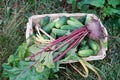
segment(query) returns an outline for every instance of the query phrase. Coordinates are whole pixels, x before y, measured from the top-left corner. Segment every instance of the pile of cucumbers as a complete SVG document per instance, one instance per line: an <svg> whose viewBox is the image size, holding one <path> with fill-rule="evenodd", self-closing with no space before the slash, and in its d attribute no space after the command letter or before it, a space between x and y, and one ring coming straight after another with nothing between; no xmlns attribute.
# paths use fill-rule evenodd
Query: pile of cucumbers
<svg viewBox="0 0 120 80"><path fill-rule="evenodd" d="M90 17L86 15L84 16L79 17L81 18L77 18L70 16L71 17L62 16L56 19L51 21L49 16L46 16L41 19L40 23L39 23L42 29L55 39L59 38L60 37L71 33L72 31L81 27L85 27L83 26L85 25L90 21ZM86 36L80 43L77 47L77 52L74 52L80 57L87 57L93 55L97 55L98 51L100 50L100 46L98 42L94 40L89 39L87 36ZM49 39L46 35L41 33L43 38L46 39L50 40Z"/></svg>

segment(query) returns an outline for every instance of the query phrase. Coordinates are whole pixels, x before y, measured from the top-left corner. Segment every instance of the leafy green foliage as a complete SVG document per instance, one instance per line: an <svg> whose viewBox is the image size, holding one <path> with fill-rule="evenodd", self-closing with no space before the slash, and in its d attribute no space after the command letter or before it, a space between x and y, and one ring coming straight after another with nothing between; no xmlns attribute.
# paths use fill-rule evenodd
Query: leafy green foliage
<svg viewBox="0 0 120 80"><path fill-rule="evenodd" d="M111 5L112 5L112 7L116 8L116 6L120 4L120 0L108 0L108 4Z"/></svg>
<svg viewBox="0 0 120 80"><path fill-rule="evenodd" d="M77 4L76 0L67 0L67 1L68 4L72 4L72 11L75 12L76 8L76 4Z"/></svg>
<svg viewBox="0 0 120 80"><path fill-rule="evenodd" d="M29 68L27 68L35 62L30 62L20 61L18 65L19 66L13 67L11 66L5 63L6 64L3 64L4 71L3 72L3 76L7 78L9 78L9 80L31 80L35 79L36 80L40 80L45 79L43 80L48 80L49 73L49 69L47 68L46 67L44 71L40 73L41 72L36 72L35 68L33 67Z"/></svg>
<svg viewBox="0 0 120 80"><path fill-rule="evenodd" d="M72 11L75 12L76 8L76 4L77 4L76 0L73 0L72 3Z"/></svg>
<svg viewBox="0 0 120 80"><path fill-rule="evenodd" d="M86 4L95 6L96 7L103 7L105 2L105 0L82 0L82 1L78 3L78 7L80 10L82 6Z"/></svg>
<svg viewBox="0 0 120 80"><path fill-rule="evenodd" d="M54 68L53 58L52 53L49 53L45 58L45 62L42 64L45 65L49 68Z"/></svg>
<svg viewBox="0 0 120 80"><path fill-rule="evenodd" d="M67 0L68 5L69 4L73 4L72 3L73 0Z"/></svg>
<svg viewBox="0 0 120 80"><path fill-rule="evenodd" d="M60 65L58 61L54 63L55 65L54 69L53 67L52 70L54 72L58 72L59 70Z"/></svg>
<svg viewBox="0 0 120 80"><path fill-rule="evenodd" d="M109 15L112 16L114 14L120 14L120 10L114 9L116 8L111 8L109 5L108 7L104 7L103 10L103 16L105 17Z"/></svg>
<svg viewBox="0 0 120 80"><path fill-rule="evenodd" d="M61 61L66 62L68 62L70 60L78 61L80 58L75 54L77 53L75 53L77 49L75 48L71 49L66 55L66 57Z"/></svg>
<svg viewBox="0 0 120 80"><path fill-rule="evenodd" d="M4 63L3 66L3 77L9 78L11 80L34 80L32 79L39 80L43 79L47 80L49 75L49 72L50 68L54 68L55 67L53 61L53 57L51 53L46 52L41 55L37 55L39 56L35 57L35 61L33 62L32 62L29 60L27 60L25 59L27 54L34 53L34 55L37 51L38 53L40 49L41 51L42 46L40 47L36 47L39 45L33 45L29 47L28 46L26 43L22 43L18 48L16 52L8 58L8 63ZM43 46L45 46L44 44ZM27 61L24 61L25 60ZM38 61L40 62L37 62Z"/></svg>
<svg viewBox="0 0 120 80"><path fill-rule="evenodd" d="M22 43L18 48L16 52L12 55L10 55L8 59L8 63L14 65L14 66L17 65L17 64L19 61L24 59L26 54L25 54L27 50L27 44L26 43Z"/></svg>
<svg viewBox="0 0 120 80"><path fill-rule="evenodd" d="M37 70L40 72L44 70L44 66L47 66L49 68L54 68L53 57L52 53L46 52L43 53L36 56L35 57L36 62L38 59L39 61L36 65ZM34 44L28 48L28 50L31 54L35 54L39 52L42 48L46 46L46 44L39 44L41 45L37 44ZM41 70L38 70L39 67Z"/></svg>
<svg viewBox="0 0 120 80"><path fill-rule="evenodd" d="M81 12L82 10L90 13L92 12L93 14L94 11L95 10L100 10L97 12L102 13L102 19L104 19L108 16L111 16L115 14L120 14L119 6L118 8L117 5L120 5L120 1L118 0L108 0L106 3L105 0L82 0L80 1L76 4L78 9L80 9ZM68 0L67 3L72 4L73 4L72 1L73 0ZM92 10L93 8L94 10L93 9L92 11L90 7L92 6Z"/></svg>
<svg viewBox="0 0 120 80"><path fill-rule="evenodd" d="M34 65L36 69L37 72L43 72L44 70L44 65L43 64L39 62L40 63L38 63Z"/></svg>
<svg viewBox="0 0 120 80"><path fill-rule="evenodd" d="M38 53L41 49L47 45L48 44L39 44L41 45L37 44L32 44L34 45L29 46L28 51L35 54L36 53Z"/></svg>
<svg viewBox="0 0 120 80"><path fill-rule="evenodd" d="M117 36L118 35L119 36L120 27L119 26L119 19L120 17L118 16L112 15L112 17L105 21L104 20L104 25L107 27L108 33L110 36Z"/></svg>
<svg viewBox="0 0 120 80"><path fill-rule="evenodd" d="M22 59L23 57L24 59L27 48L27 43L24 43L20 46L19 47L17 51L18 51L18 57Z"/></svg>

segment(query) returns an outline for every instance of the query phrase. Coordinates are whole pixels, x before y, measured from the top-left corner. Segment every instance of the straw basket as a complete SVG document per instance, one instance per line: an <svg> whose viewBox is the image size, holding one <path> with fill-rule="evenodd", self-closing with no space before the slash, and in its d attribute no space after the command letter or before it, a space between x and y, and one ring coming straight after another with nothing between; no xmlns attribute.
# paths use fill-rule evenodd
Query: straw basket
<svg viewBox="0 0 120 80"><path fill-rule="evenodd" d="M48 14L38 15L34 15L30 17L27 24L26 35L26 40L29 45L30 40L30 36L34 33L33 28L36 24L38 24L43 17L48 16L49 16L51 21L56 19L62 16L64 16L68 17L72 16L76 18L78 18L82 16L86 15L98 20L100 23L103 31L106 36L108 35L106 28L105 28L98 17L97 17L93 14L79 13L70 13L72 14L68 13L59 13L55 14ZM95 56L91 56L83 58L84 60L88 61L97 60L104 59L106 55L106 53L107 47L105 46L102 45L104 44L99 44L102 46L99 51L97 55ZM69 60L71 61L65 62L61 62L61 61L59 62L63 64L66 63L72 63L77 61ZM107 37L102 41L107 42Z"/></svg>

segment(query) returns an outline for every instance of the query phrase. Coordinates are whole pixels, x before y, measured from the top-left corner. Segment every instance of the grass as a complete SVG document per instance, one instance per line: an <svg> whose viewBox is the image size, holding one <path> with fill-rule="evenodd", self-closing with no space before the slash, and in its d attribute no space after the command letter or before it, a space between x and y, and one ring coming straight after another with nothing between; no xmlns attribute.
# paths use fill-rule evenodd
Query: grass
<svg viewBox="0 0 120 80"><path fill-rule="evenodd" d="M62 3L57 0L18 0L1 0L0 5L0 73L2 73L2 64L8 60L6 59L10 56L9 55L14 53L16 49L21 43L25 41L25 36L26 24L29 16L36 14L43 14L56 13L71 12L71 8L65 4ZM120 78L120 54L120 40L118 40L118 38L120 39L120 34L117 32L120 32L120 27L119 29L120 22L119 24L116 20L116 18L120 18L119 14L118 16L113 15L112 17L108 17L108 19L104 21L102 21L103 23L106 27L110 36L113 36L109 38L107 55L105 59L97 61L91 61L90 63L94 65L100 69L104 74L102 74L106 76L106 79L104 80L119 80ZM68 65L61 65L64 66L66 69L67 70L61 69L61 71L55 74L52 74L51 72L51 79L49 80L97 80L95 75L91 72L88 78L82 78L78 73L74 72L73 71L70 67L70 65L66 64ZM97 13L98 12L92 11L95 13ZM77 11L75 12L79 12L81 11ZM2 78L1 80L3 80Z"/></svg>

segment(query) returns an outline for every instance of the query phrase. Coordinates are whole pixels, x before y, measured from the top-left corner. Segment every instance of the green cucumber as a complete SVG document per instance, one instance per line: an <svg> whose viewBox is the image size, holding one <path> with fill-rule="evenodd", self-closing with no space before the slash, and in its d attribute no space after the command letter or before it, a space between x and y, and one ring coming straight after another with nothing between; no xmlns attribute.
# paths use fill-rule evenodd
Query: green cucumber
<svg viewBox="0 0 120 80"><path fill-rule="evenodd" d="M95 51L99 50L99 46L97 42L93 40L88 40L88 44L91 49Z"/></svg>
<svg viewBox="0 0 120 80"><path fill-rule="evenodd" d="M94 51L90 49L86 49L78 51L78 55L81 57L86 57L90 56L94 54Z"/></svg>
<svg viewBox="0 0 120 80"><path fill-rule="evenodd" d="M71 18L69 19L77 23L79 23L79 26L84 26L79 20L74 17L70 16L72 17L68 17Z"/></svg>
<svg viewBox="0 0 120 80"><path fill-rule="evenodd" d="M77 19L74 17L70 16L69 19L76 22L79 22L78 19Z"/></svg>
<svg viewBox="0 0 120 80"><path fill-rule="evenodd" d="M40 22L40 26L43 27L49 23L50 21L50 17L49 16L45 16L45 18L44 16Z"/></svg>
<svg viewBox="0 0 120 80"><path fill-rule="evenodd" d="M59 28L66 23L67 19L66 16L61 16L63 17L60 17L58 21L55 23L55 27L58 28Z"/></svg>
<svg viewBox="0 0 120 80"><path fill-rule="evenodd" d="M51 32L50 35L51 36L54 38L56 38L56 37L55 33Z"/></svg>
<svg viewBox="0 0 120 80"><path fill-rule="evenodd" d="M80 43L81 46L85 46L87 42L84 38Z"/></svg>
<svg viewBox="0 0 120 80"><path fill-rule="evenodd" d="M76 29L77 29L79 28L68 25L63 25L60 29L64 30L68 30L72 31Z"/></svg>
<svg viewBox="0 0 120 80"><path fill-rule="evenodd" d="M89 46L87 45L83 46L81 46L79 50L89 49Z"/></svg>
<svg viewBox="0 0 120 80"><path fill-rule="evenodd" d="M71 26L79 28L83 26L82 24L81 26L81 23L70 20L67 20L67 24Z"/></svg>
<svg viewBox="0 0 120 80"><path fill-rule="evenodd" d="M53 28L52 31L56 36L60 37L71 33L70 32L69 30L64 30Z"/></svg>
<svg viewBox="0 0 120 80"><path fill-rule="evenodd" d="M43 27L43 30L47 32L48 33L50 33L53 27L55 27L55 25L56 21L54 21L50 23Z"/></svg>
<svg viewBox="0 0 120 80"><path fill-rule="evenodd" d="M81 16L78 20L84 25L85 25L85 21L87 16L85 15L86 16Z"/></svg>

